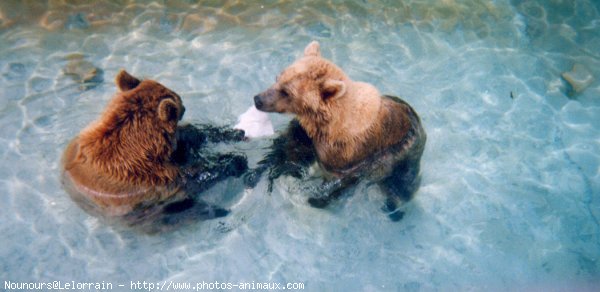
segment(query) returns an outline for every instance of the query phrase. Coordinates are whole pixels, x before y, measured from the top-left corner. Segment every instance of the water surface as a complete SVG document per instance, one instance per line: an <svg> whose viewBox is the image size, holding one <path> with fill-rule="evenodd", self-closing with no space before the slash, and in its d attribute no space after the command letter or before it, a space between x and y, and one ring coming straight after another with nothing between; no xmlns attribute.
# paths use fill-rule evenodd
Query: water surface
<svg viewBox="0 0 600 292"><path fill-rule="evenodd" d="M0 142L0 206L0 280L16 282L89 281L129 285L133 281L304 283L307 291L374 291L599 289L600 283L600 7L596 1L475 1L415 1L393 1L201 1L159 1L148 3L125 1L66 1L3 1L0 5ZM283 68L295 60L312 39L321 42L322 54L343 68L352 79L372 83L384 93L401 96L419 112L429 137L422 161L423 182L414 200L405 207L405 218L394 224L379 210L384 200L376 186L358 185L353 194L326 211L308 207L300 182L290 177L277 180L271 195L264 180L254 189L244 190L237 179L222 183L203 195L206 200L232 209L227 217L187 224L175 230L151 235L109 225L85 213L72 202L59 184L60 157L69 140L98 116L116 89L112 81L121 67L140 77L155 79L180 94L187 109L184 122L230 125L252 104L252 96L268 87ZM83 85L64 70L75 53L103 72L92 85ZM252 166L264 155L269 138L234 146L236 150L246 152ZM283 130L290 116L271 115L276 130ZM569 75L580 81L569 83Z"/></svg>

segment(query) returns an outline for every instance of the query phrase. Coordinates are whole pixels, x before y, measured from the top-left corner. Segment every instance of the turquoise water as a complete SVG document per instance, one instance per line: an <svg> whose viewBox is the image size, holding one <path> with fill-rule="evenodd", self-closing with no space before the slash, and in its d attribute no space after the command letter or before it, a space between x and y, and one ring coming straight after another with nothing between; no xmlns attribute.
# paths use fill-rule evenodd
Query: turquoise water
<svg viewBox="0 0 600 292"><path fill-rule="evenodd" d="M536 1L412 0L400 4L395 1L265 1L262 5L249 1L205 2L173 1L136 4L129 1L67 1L1 1L0 6L0 201L0 282L111 282L117 290L129 290L131 281L162 282L247 282L304 283L306 291L557 290L592 290L600 288L600 4L596 1ZM392 222L379 210L384 198L375 186L359 185L353 195L324 211L307 206L300 182L290 177L277 180L270 195L264 178L255 189L242 189L238 179L221 183L203 195L204 199L232 210L227 217L190 223L175 230L150 235L105 223L86 214L71 201L59 184L60 157L69 140L98 116L116 89L112 80L121 67L135 75L157 80L180 94L187 109L184 121L232 125L252 103L252 97L272 84L276 75L298 57L310 40L319 40L323 55L341 66L352 79L372 83L385 93L401 96L419 112L429 137L421 165L423 180L416 197L405 208L406 215L399 223ZM251 167L262 157L271 141L264 137L233 147L248 154ZM283 130L291 117L271 114L275 130ZM97 68L92 78L73 76L73 72L85 75Z"/></svg>

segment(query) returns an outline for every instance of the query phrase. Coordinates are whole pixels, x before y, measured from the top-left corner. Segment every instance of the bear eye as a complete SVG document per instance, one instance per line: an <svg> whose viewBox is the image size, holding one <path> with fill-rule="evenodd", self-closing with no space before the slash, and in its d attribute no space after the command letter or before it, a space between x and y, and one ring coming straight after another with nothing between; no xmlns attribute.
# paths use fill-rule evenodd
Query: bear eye
<svg viewBox="0 0 600 292"><path fill-rule="evenodd" d="M283 98L288 98L290 96L288 91L284 88L285 89L282 89L281 88L280 93Z"/></svg>

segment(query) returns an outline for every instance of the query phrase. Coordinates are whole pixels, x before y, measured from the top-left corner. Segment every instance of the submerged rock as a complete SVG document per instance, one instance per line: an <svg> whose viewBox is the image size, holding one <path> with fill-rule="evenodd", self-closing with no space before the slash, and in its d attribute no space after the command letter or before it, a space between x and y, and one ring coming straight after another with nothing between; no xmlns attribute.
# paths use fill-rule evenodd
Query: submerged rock
<svg viewBox="0 0 600 292"><path fill-rule="evenodd" d="M217 20L212 17L204 17L198 13L190 14L185 17L183 21L180 29L186 32L194 32L205 33L214 30L217 25Z"/></svg>
<svg viewBox="0 0 600 292"><path fill-rule="evenodd" d="M65 56L68 62L63 71L65 75L69 76L75 81L81 84L80 89L85 90L90 89L96 86L103 81L103 71L92 63L84 59L86 57L81 54L76 53Z"/></svg>
<svg viewBox="0 0 600 292"><path fill-rule="evenodd" d="M66 23L65 27L70 30L75 29L87 29L91 26L90 25L84 13L76 13L74 14L69 16Z"/></svg>
<svg viewBox="0 0 600 292"><path fill-rule="evenodd" d="M63 27L66 21L65 16L61 13L57 11L47 11L41 18L39 22L39 24L41 27L50 31L54 31L59 29Z"/></svg>
<svg viewBox="0 0 600 292"><path fill-rule="evenodd" d="M2 14L2 11L0 11L0 29L7 28L11 26L14 22L14 21L6 17Z"/></svg>
<svg viewBox="0 0 600 292"><path fill-rule="evenodd" d="M14 63L9 63L5 71L5 73L1 74L8 80L23 80L27 78L27 71L28 71L25 65L21 63L16 62Z"/></svg>
<svg viewBox="0 0 600 292"><path fill-rule="evenodd" d="M588 87L594 81L594 77L590 71L584 66L576 63L570 71L562 73L562 77L568 82L572 89L571 92L568 92L568 95L572 96L574 94L580 93Z"/></svg>

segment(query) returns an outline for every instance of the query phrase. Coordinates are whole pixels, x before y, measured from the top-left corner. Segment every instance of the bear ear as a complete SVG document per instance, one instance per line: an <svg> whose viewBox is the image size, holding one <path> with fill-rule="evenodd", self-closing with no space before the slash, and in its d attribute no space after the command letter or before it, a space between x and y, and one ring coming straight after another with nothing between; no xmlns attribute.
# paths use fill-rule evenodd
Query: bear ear
<svg viewBox="0 0 600 292"><path fill-rule="evenodd" d="M326 79L323 83L321 87L321 96L323 100L335 99L345 94L346 90L346 85L343 81L331 79Z"/></svg>
<svg viewBox="0 0 600 292"><path fill-rule="evenodd" d="M127 91L133 89L138 86L141 82L140 80L134 77L124 70L121 70L116 77L115 82L120 90L123 91Z"/></svg>
<svg viewBox="0 0 600 292"><path fill-rule="evenodd" d="M158 115L160 120L167 122L178 121L179 119L179 107L172 99L168 98L167 99L163 99L160 103L158 107Z"/></svg>
<svg viewBox="0 0 600 292"><path fill-rule="evenodd" d="M306 57L310 56L319 57L321 56L320 51L320 46L318 42L316 41L312 41L311 43L307 45L304 51L304 56Z"/></svg>

